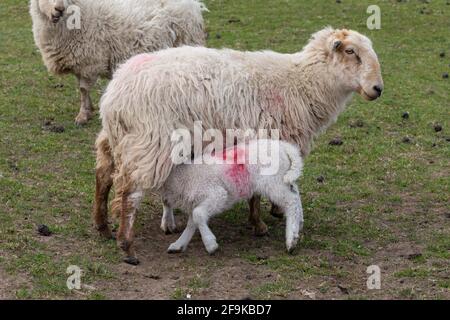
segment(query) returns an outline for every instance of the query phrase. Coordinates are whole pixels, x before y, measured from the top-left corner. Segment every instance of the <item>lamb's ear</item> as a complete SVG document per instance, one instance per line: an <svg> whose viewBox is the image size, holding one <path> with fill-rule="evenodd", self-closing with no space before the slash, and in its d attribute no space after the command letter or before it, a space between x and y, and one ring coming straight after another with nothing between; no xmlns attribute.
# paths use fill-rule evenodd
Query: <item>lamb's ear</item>
<svg viewBox="0 0 450 320"><path fill-rule="evenodd" d="M338 51L342 46L343 45L342 41L338 40L336 40L333 44L333 51Z"/></svg>

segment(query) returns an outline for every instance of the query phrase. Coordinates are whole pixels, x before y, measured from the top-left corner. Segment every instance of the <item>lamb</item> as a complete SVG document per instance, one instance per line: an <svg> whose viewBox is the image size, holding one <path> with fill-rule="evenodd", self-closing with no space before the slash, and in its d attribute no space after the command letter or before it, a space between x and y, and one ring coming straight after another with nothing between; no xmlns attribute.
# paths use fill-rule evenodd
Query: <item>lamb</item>
<svg viewBox="0 0 450 320"><path fill-rule="evenodd" d="M100 111L103 128L97 139L96 191L93 215L96 228L106 237L111 237L107 216L107 204L109 191L114 182L116 193L112 210L119 210L121 220L117 238L118 243L129 257L134 255L132 230L136 212L133 197L137 190L156 191L163 186L174 166L171 157L172 148L171 133L180 127L194 131L194 122L201 121L203 130L212 129L222 130L231 129L278 129L282 140L296 144L304 158L310 151L313 139L335 121L356 91L367 100L374 100L380 97L384 86L377 56L369 39L355 31L347 30L336 30L329 27L314 34L302 51L294 54L281 54L270 51L258 52L243 52L227 49L222 50L190 47L173 48L132 58L118 69L101 100ZM251 210L252 219L263 225L257 210ZM249 203L260 203L254 196Z"/></svg>
<svg viewBox="0 0 450 320"><path fill-rule="evenodd" d="M50 73L58 75L72 73L78 78L81 100L81 106L80 111L75 121L77 125L85 125L93 115L93 108L90 96L90 92L99 77L110 78L118 65L136 54L185 45L204 45L206 39L202 14L206 7L198 0L38 0L31 0L30 11L33 22L33 28L34 40L42 55L44 62ZM78 23L74 23L74 19L79 19Z"/></svg>
<svg viewBox="0 0 450 320"><path fill-rule="evenodd" d="M220 153L209 154L202 156L200 160L194 160L194 164L183 164L175 167L159 192L162 197L164 205L164 214L173 215L173 208L178 208L189 213L189 220L186 228L179 239L169 247L168 252L173 253L184 252L196 230L199 229L203 242L208 253L212 254L219 248L216 239L207 224L209 219L218 214L230 208L239 201L250 198L255 193L266 197L282 208L286 216L286 245L289 252L294 249L303 226L303 215L300 197L296 181L300 176L303 164L298 148L294 145L277 140L260 139L237 145ZM128 257L128 262L138 263L133 257ZM267 156L270 161L262 161ZM141 190L134 194L143 194ZM139 201L136 195L133 201Z"/></svg>

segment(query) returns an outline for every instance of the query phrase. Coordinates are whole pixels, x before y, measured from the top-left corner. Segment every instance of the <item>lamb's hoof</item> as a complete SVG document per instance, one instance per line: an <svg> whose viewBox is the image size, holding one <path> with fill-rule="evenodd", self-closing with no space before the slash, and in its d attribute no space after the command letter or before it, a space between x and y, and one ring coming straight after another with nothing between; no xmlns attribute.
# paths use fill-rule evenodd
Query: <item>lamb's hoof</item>
<svg viewBox="0 0 450 320"><path fill-rule="evenodd" d="M161 225L161 229L164 233L164 234L168 235L178 233L179 231L176 226L171 226Z"/></svg>
<svg viewBox="0 0 450 320"><path fill-rule="evenodd" d="M288 254L293 255L295 250L296 249L298 240L294 240L292 244L287 244L287 250Z"/></svg>
<svg viewBox="0 0 450 320"><path fill-rule="evenodd" d="M219 247L217 243L213 243L215 244L208 245L207 244L206 249L209 255L214 255L217 251Z"/></svg>
<svg viewBox="0 0 450 320"><path fill-rule="evenodd" d="M167 251L170 254L176 254L183 253L186 249L186 247L180 246L175 243L174 243L170 245Z"/></svg>
<svg viewBox="0 0 450 320"><path fill-rule="evenodd" d="M255 236L260 237L266 236L268 233L268 228L266 224L265 223L261 223L255 227L254 232Z"/></svg>
<svg viewBox="0 0 450 320"><path fill-rule="evenodd" d="M130 257L125 257L123 260L125 263L135 266L139 265L140 261L139 262L138 258L129 256Z"/></svg>
<svg viewBox="0 0 450 320"><path fill-rule="evenodd" d="M270 212L271 216L275 217L276 218L280 219L284 218L284 214L280 207L276 205L272 205L271 211Z"/></svg>

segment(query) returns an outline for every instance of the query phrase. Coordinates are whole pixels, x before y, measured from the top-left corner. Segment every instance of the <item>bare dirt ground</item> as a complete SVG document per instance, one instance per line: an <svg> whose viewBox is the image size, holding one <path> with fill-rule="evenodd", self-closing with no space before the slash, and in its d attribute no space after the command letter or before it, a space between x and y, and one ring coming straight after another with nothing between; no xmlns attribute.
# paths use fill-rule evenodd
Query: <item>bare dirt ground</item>
<svg viewBox="0 0 450 320"><path fill-rule="evenodd" d="M269 297L275 299L348 299L361 297L381 299L424 297L431 298L450 299L450 293L446 288L439 288L438 281L450 280L449 264L439 259L428 258L426 265L433 270L433 274L399 275L402 270L415 270L416 260L421 259L424 253L424 249L420 242L410 240L410 235L393 224L392 228L399 236L400 241L375 248L373 256L369 257L355 256L349 259L323 250L302 249L302 243L294 256L309 263L295 263L295 257L291 260L283 251L283 222L271 217L265 217L272 231L277 230L276 235L271 234L262 238L253 236L251 228L246 224L230 224L223 221L215 221L211 225L219 240L220 250L215 256L208 256L198 234L194 238L186 253L178 255L170 255L166 253L167 246L176 239L178 235L164 235L159 228L159 216L155 216L145 222L146 226L137 237L136 242L141 265L134 267L122 263L115 267L115 272L119 275L120 281L115 283L102 282L95 284L111 299L164 299L173 298L182 299L188 296L192 299L249 299ZM431 230L448 232L448 223L449 217L440 210L431 209L427 216L417 219L417 234L428 234ZM382 273L382 290L367 290L366 283L368 276L365 269L372 264L379 265ZM410 204L401 208L402 214L417 214ZM282 271L285 266L289 272L297 273L293 269L298 268L302 274L298 279L296 275L291 277ZM289 266L278 265L276 260L291 261ZM185 220L183 215L177 215L178 224L183 225ZM251 258L245 254L249 248L253 248ZM366 245L370 247L378 244L369 240Z"/></svg>

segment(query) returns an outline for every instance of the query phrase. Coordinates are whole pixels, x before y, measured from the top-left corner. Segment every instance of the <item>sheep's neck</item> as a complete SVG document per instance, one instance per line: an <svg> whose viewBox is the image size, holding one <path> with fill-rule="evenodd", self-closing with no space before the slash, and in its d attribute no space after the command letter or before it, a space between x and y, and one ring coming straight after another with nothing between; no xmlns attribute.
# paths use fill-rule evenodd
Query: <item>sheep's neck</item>
<svg viewBox="0 0 450 320"><path fill-rule="evenodd" d="M338 116L345 108L352 96L352 92L338 83L338 77L331 72L325 60L318 60L307 63L303 62L295 63L293 67L288 71L290 73L289 78L293 79L298 102L293 108L298 108L292 114L297 115L299 119L292 117L288 120L292 125L297 126L297 131L292 137L292 132L289 132L290 138L299 144L304 155L308 154L313 140L318 135L336 121Z"/></svg>

